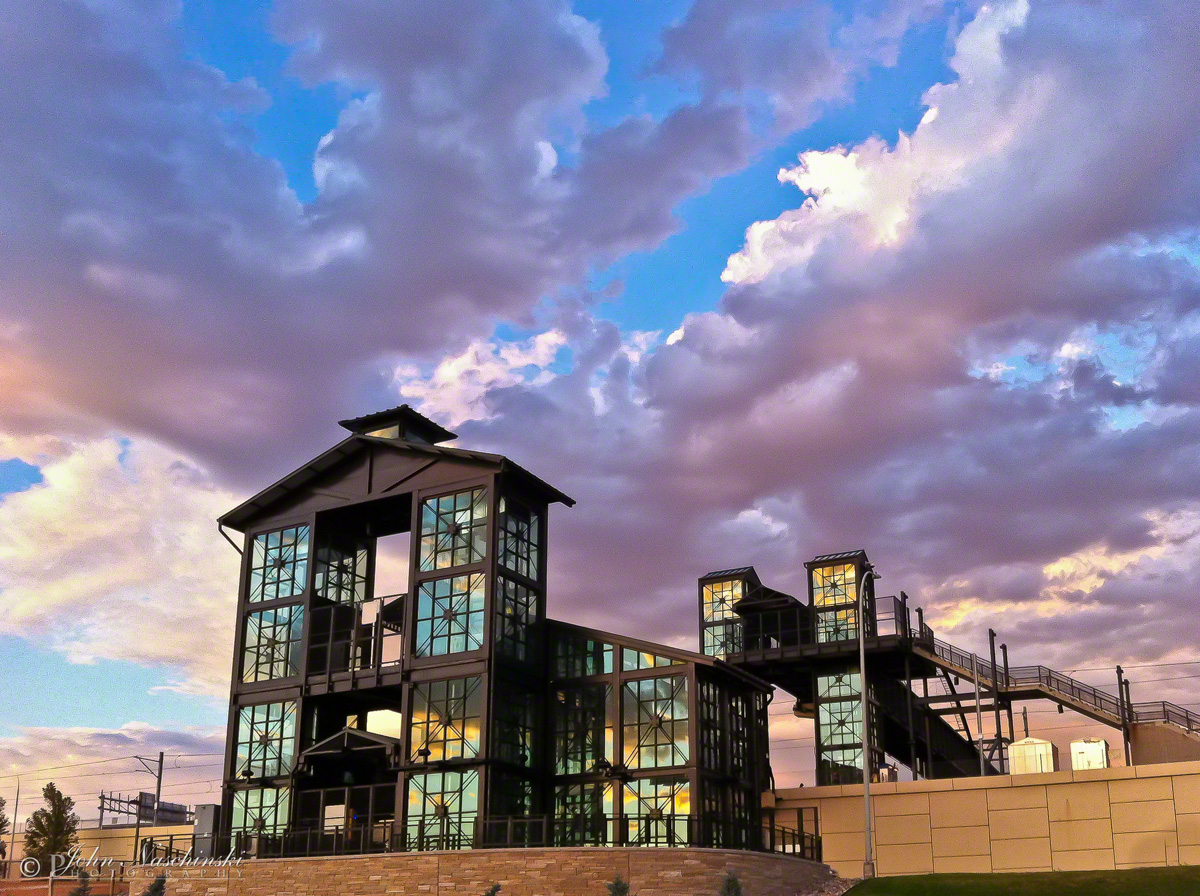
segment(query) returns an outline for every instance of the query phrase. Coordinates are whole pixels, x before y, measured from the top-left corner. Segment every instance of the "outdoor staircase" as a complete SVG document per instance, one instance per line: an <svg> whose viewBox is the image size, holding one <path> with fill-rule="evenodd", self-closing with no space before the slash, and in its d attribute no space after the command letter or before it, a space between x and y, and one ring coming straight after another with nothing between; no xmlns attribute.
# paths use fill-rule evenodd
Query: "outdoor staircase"
<svg viewBox="0 0 1200 896"><path fill-rule="evenodd" d="M991 660L969 653L938 639L932 638L913 641L913 650L949 673L979 686L980 690L990 693L997 691L1001 697L1011 700L1047 699L1099 722L1119 728L1122 724L1120 703L1117 697L1106 691L1087 684L1044 666L1023 666L997 670L994 677ZM1159 701L1133 704L1129 724L1164 722L1183 728L1187 732L1200 733L1200 714L1171 703Z"/></svg>

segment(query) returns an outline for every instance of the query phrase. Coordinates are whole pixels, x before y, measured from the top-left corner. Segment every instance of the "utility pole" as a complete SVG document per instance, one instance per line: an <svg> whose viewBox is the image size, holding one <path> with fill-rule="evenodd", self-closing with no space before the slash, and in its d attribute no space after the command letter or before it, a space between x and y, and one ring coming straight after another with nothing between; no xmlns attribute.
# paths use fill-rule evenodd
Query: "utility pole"
<svg viewBox="0 0 1200 896"><path fill-rule="evenodd" d="M102 790L100 795L99 808L99 815L98 828L103 828L105 806L104 791Z"/></svg>
<svg viewBox="0 0 1200 896"><path fill-rule="evenodd" d="M161 794L164 759L164 754L161 750L158 755L158 762L156 780L155 800L153 816L153 823L156 827L159 822L159 807Z"/></svg>
<svg viewBox="0 0 1200 896"><path fill-rule="evenodd" d="M20 777L18 776L16 782L16 793L14 803L13 814L11 822L11 831L9 855L10 862L15 859L15 842L17 823L20 802Z"/></svg>

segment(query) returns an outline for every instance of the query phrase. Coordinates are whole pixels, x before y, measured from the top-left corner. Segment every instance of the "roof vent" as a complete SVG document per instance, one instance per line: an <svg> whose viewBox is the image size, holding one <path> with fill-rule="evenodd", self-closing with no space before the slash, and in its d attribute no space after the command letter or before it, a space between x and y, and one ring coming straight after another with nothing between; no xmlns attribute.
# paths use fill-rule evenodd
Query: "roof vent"
<svg viewBox="0 0 1200 896"><path fill-rule="evenodd" d="M402 405L363 416L339 421L340 426L358 435L431 444L437 444L455 439L456 434L444 428L429 418L412 409L408 404Z"/></svg>

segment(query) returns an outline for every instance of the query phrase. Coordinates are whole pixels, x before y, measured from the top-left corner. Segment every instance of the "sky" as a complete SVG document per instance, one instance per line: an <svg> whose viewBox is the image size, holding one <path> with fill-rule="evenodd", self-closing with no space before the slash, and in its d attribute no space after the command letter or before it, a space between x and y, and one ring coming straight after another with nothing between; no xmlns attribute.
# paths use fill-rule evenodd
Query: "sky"
<svg viewBox="0 0 1200 896"><path fill-rule="evenodd" d="M220 771L238 556L218 535L214 518L340 439L336 420L406 401L458 432L462 445L505 453L579 501L552 513L549 612L557 618L695 647L695 579L708 570L751 563L772 588L801 591L806 558L862 546L882 573L881 592L907 592L942 637L982 653L994 627L1018 664L1044 663L1104 686L1118 661L1131 671L1134 697L1200 705L1196 596L1200 582L1200 92L1196 50L1200 5L1148 0L558 2L223 2L0 0L0 475L0 797L56 777L90 818L98 790L146 787L131 756L167 751L171 798L206 802ZM774 719L779 782L812 781L809 731L778 705ZM1084 729L1066 716L1031 713L1031 728L1064 743Z"/></svg>

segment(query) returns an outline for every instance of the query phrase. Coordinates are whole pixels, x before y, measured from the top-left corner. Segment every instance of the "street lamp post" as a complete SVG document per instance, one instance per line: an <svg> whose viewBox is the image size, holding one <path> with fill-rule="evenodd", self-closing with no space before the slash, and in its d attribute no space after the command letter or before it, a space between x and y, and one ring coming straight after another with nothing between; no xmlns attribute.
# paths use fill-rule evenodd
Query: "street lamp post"
<svg viewBox="0 0 1200 896"><path fill-rule="evenodd" d="M863 867L863 879L875 878L875 864L873 860L872 813L870 797L871 766L870 749L870 737L868 719L868 691L866 671L865 631L866 625L866 610L865 591L867 582L881 577L874 570L873 566L868 563L864 567L858 584L857 623L859 646L861 715L862 737L861 741L865 823L865 855Z"/></svg>

